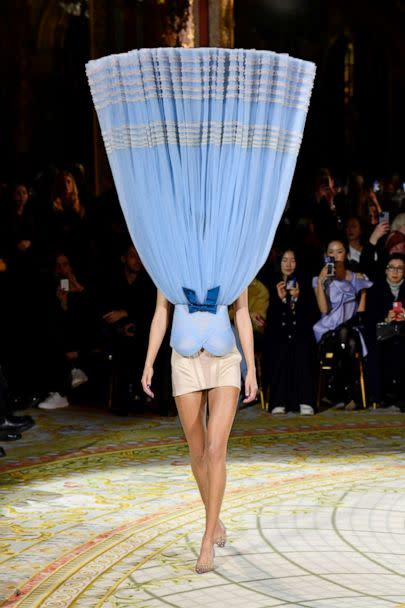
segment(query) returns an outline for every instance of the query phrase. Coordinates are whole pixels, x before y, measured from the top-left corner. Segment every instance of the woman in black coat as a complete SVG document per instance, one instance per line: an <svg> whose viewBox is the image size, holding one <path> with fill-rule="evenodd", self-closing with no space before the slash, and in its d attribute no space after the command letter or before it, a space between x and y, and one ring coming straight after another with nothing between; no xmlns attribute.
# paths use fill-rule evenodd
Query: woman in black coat
<svg viewBox="0 0 405 608"><path fill-rule="evenodd" d="M269 282L270 301L264 338L263 367L263 382L269 393L271 414L284 414L288 411L299 412L303 415L312 415L314 411L312 404L314 403L313 368L315 344L312 326L315 319L315 303L312 291L303 281L297 279L296 270L296 258L294 250L288 249L281 256L280 269Z"/></svg>
<svg viewBox="0 0 405 608"><path fill-rule="evenodd" d="M366 369L367 377L367 386L369 393L369 400L377 404L387 405L392 404L399 405L402 410L405 406L405 261L405 257L400 254L393 254L388 257L385 272L385 279L377 280L368 291L365 318L365 323L368 352ZM382 340L377 340L377 323L387 323L384 327L386 337Z"/></svg>

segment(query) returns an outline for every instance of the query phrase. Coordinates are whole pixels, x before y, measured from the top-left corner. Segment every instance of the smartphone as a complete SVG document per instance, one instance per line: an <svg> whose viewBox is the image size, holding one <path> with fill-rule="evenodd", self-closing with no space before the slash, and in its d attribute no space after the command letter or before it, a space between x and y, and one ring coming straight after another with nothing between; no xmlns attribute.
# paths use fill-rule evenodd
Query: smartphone
<svg viewBox="0 0 405 608"><path fill-rule="evenodd" d="M389 223L390 219L390 217L389 212L385 211L384 211L379 214L379 223L382 223L380 222L385 221Z"/></svg>
<svg viewBox="0 0 405 608"><path fill-rule="evenodd" d="M69 291L69 280L67 279L61 279L60 282L60 289L64 291Z"/></svg>
<svg viewBox="0 0 405 608"><path fill-rule="evenodd" d="M376 192L380 191L380 184L379 180L375 180L373 183L373 191Z"/></svg>
<svg viewBox="0 0 405 608"><path fill-rule="evenodd" d="M327 276L334 276L335 274L335 258L332 256L325 256L325 264L327 268Z"/></svg>
<svg viewBox="0 0 405 608"><path fill-rule="evenodd" d="M403 309L403 306L401 301L394 301L393 304L393 311L396 313L401 313Z"/></svg>
<svg viewBox="0 0 405 608"><path fill-rule="evenodd" d="M287 279L286 286L286 290L288 290L295 289L297 285L296 277L293 275Z"/></svg>

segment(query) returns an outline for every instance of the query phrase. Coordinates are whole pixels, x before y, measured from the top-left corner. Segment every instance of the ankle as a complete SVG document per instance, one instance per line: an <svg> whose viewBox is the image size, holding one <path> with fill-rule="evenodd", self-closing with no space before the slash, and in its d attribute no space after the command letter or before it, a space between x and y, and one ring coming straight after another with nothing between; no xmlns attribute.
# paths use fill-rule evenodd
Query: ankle
<svg viewBox="0 0 405 608"><path fill-rule="evenodd" d="M210 545L214 545L214 533L210 534L205 533L203 536L201 544L203 546Z"/></svg>

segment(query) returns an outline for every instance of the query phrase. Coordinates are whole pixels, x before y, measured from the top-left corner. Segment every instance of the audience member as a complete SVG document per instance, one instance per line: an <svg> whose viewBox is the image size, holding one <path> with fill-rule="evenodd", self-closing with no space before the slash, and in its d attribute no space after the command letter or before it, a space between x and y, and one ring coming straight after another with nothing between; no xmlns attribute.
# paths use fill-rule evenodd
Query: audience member
<svg viewBox="0 0 405 608"><path fill-rule="evenodd" d="M353 271L360 271L361 266L360 263L361 254L363 249L363 235L364 233L362 223L359 217L355 216L350 216L345 223L345 234L348 247L347 254L347 268Z"/></svg>
<svg viewBox="0 0 405 608"><path fill-rule="evenodd" d="M265 328L263 344L263 361L262 370L265 393L269 392L271 414L284 414L290 411L299 412L303 415L310 415L314 413L313 367L314 343L310 319L314 319L314 299L309 287L297 276L297 265L295 251L288 249L281 254L279 271L274 274L270 286L270 300L267 324Z"/></svg>
<svg viewBox="0 0 405 608"><path fill-rule="evenodd" d="M320 354L327 352L333 352L333 375L329 380L330 395L333 401L338 402L342 400L346 409L355 409L355 352L360 352L365 356L367 351L359 329L360 322L359 313L364 313L366 301L366 290L373 284L362 275L354 273L346 268L347 253L342 241L330 241L325 254L329 256L318 277L314 277L313 284L321 318L313 327L316 340L319 344Z"/></svg>
<svg viewBox="0 0 405 608"><path fill-rule="evenodd" d="M405 254L405 212L397 215L394 219L391 225L391 231L388 236L385 245L386 250L388 255L395 253Z"/></svg>
<svg viewBox="0 0 405 608"><path fill-rule="evenodd" d="M44 361L42 382L44 390L49 395L37 406L43 409L56 409L69 406L67 395L70 388L76 388L87 381L87 376L82 367L87 353L90 349L92 340L94 336L90 302L87 291L82 282L77 279L70 260L66 254L60 253L56 255L53 271L43 289L43 321L42 360Z"/></svg>
<svg viewBox="0 0 405 608"><path fill-rule="evenodd" d="M399 253L393 253L388 258L384 279L378 279L370 289L368 293L365 318L366 322L368 352L367 363L367 384L370 401L382 405L389 405L393 403L399 406L405 411L405 282L405 256Z"/></svg>
<svg viewBox="0 0 405 608"><path fill-rule="evenodd" d="M138 254L134 246L130 244L125 246L120 259L120 264L110 276L101 277L96 293L96 305L98 309L101 331L106 347L110 350L113 356L115 373L117 378L114 407L117 414L127 414L131 396L140 406L143 398L140 382L142 371L150 324L153 315L156 298L156 289L144 269Z"/></svg>

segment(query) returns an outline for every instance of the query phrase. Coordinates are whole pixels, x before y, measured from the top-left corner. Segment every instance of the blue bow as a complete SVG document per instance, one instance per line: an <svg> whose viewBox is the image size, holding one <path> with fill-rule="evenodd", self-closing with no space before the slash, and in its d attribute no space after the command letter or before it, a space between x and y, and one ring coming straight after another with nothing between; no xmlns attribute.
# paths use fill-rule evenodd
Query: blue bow
<svg viewBox="0 0 405 608"><path fill-rule="evenodd" d="M217 302L220 286L218 286L208 290L207 295L205 302L201 304L197 302L197 299L195 291L191 289L183 287L183 290L187 299L189 312L192 313L199 311L203 311L213 313L211 314L216 314L217 310Z"/></svg>

